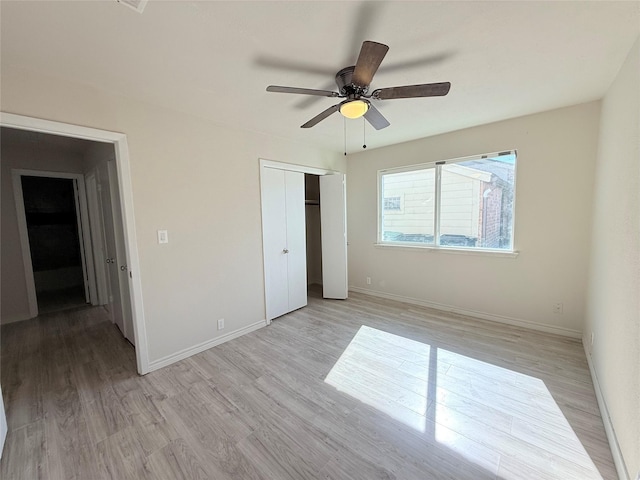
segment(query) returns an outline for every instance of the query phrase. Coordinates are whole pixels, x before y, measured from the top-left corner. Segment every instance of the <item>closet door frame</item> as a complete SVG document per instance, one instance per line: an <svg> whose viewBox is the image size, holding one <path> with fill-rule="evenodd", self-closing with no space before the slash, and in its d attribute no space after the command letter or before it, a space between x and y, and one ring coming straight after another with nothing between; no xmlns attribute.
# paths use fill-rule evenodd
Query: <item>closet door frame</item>
<svg viewBox="0 0 640 480"><path fill-rule="evenodd" d="M264 159L259 159L260 173L260 183L261 191L262 193L263 181L263 173L266 168L268 168L311 174L320 176L338 174L342 173L337 171L318 168ZM267 298L266 293L268 280L265 262L264 241L263 242L263 276L265 284L265 308L266 324L269 325L272 319L270 319L267 313ZM262 230L264 233L264 219L261 214Z"/></svg>

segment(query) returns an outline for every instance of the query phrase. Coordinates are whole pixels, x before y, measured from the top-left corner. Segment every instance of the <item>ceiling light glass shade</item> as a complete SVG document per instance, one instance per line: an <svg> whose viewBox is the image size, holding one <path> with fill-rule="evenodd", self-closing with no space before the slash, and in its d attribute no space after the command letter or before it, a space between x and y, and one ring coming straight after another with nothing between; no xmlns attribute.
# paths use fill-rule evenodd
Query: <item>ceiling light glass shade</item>
<svg viewBox="0 0 640 480"><path fill-rule="evenodd" d="M341 105L340 109L340 113L345 117L351 119L355 119L361 117L368 111L369 105L368 103L362 100L355 100Z"/></svg>

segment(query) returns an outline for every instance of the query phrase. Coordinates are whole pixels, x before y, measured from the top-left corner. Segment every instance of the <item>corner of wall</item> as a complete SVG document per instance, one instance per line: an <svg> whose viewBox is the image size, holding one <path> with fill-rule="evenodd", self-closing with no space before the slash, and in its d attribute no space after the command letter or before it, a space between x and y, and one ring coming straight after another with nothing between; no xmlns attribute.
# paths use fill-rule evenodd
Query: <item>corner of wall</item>
<svg viewBox="0 0 640 480"><path fill-rule="evenodd" d="M630 480L640 468L640 458L637 454L640 448L640 411L637 406L640 395L640 325L640 306L637 293L640 283L637 272L640 267L640 242L638 236L630 233L640 231L640 204L637 193L640 186L640 170L637 159L640 154L640 94L637 87L640 82L640 37L638 37L603 99L601 104L596 172L593 194L592 225L583 343L601 414L619 478L623 480ZM591 344L592 331L595 336L595 344Z"/></svg>

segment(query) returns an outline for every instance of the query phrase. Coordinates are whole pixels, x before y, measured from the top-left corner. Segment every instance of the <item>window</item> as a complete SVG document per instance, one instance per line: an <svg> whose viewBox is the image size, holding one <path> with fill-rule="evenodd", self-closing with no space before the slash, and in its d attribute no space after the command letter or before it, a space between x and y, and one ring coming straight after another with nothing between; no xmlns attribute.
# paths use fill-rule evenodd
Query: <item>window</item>
<svg viewBox="0 0 640 480"><path fill-rule="evenodd" d="M379 242L385 244L407 244L418 246L489 250L513 251L513 228L515 185L516 151L510 151L390 170L379 171L380 189Z"/></svg>

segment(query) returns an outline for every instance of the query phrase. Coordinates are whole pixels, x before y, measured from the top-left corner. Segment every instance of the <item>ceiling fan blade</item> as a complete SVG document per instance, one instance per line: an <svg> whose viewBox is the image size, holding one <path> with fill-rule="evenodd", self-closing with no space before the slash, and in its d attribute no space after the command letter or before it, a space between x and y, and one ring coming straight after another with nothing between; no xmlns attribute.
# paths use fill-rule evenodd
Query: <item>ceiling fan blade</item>
<svg viewBox="0 0 640 480"><path fill-rule="evenodd" d="M370 104L368 109L364 116L364 117L376 130L380 130L389 126L390 124L386 118L372 105Z"/></svg>
<svg viewBox="0 0 640 480"><path fill-rule="evenodd" d="M339 110L340 104L332 106L322 112L301 126L301 128L309 128L314 126L323 120Z"/></svg>
<svg viewBox="0 0 640 480"><path fill-rule="evenodd" d="M309 95L329 97L338 97L339 93L333 91L325 90L321 90L301 88L292 87L276 86L272 85L267 87L266 91L270 92L283 93L287 93Z"/></svg>
<svg viewBox="0 0 640 480"><path fill-rule="evenodd" d="M444 82L440 83L424 84L384 88L375 90L371 95L374 98L382 100L404 98L443 96L448 94L451 86L450 82Z"/></svg>
<svg viewBox="0 0 640 480"><path fill-rule="evenodd" d="M305 96L300 98L300 100L294 104L294 108L300 109L304 109L313 105L317 102L322 102L322 98L318 96ZM328 90L335 87L336 84L335 81L331 81L324 84L320 89L323 90Z"/></svg>
<svg viewBox="0 0 640 480"><path fill-rule="evenodd" d="M369 86L377 70L389 49L388 46L380 43L369 41L365 41L362 45L358 59L353 73L352 80L353 83L359 86Z"/></svg>

